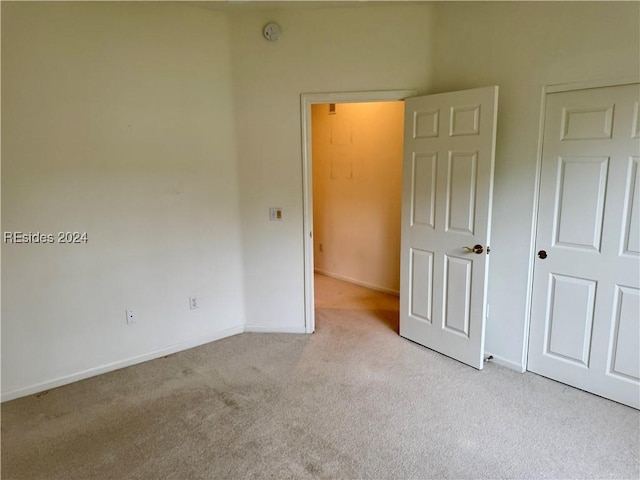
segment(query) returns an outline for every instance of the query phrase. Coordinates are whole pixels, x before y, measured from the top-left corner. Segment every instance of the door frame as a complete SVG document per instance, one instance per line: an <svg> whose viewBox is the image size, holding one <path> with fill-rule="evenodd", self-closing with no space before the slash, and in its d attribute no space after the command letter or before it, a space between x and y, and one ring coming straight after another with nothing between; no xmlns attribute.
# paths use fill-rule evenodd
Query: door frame
<svg viewBox="0 0 640 480"><path fill-rule="evenodd" d="M303 179L303 231L304 281L304 304L305 332L309 334L314 332L315 328L314 299L314 267L313 244L313 196L311 109L313 104L344 103L357 103L402 101L417 94L417 90L394 90L390 91L331 92L325 93L301 93L302 166Z"/></svg>
<svg viewBox="0 0 640 480"><path fill-rule="evenodd" d="M524 328L524 339L521 364L523 372L528 370L528 358L531 321L531 314L533 303L533 286L536 258L535 249L536 245L540 196L544 134L547 94L598 88L621 86L640 82L640 77L623 77L618 79L585 81L546 85L542 87L536 165L530 245L527 282L526 306Z"/></svg>

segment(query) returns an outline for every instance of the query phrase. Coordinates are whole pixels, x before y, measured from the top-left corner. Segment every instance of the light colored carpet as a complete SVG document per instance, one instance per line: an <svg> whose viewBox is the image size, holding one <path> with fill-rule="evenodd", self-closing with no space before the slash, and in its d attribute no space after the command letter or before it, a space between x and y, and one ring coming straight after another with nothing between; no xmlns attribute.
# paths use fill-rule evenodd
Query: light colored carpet
<svg viewBox="0 0 640 480"><path fill-rule="evenodd" d="M50 391L47 395L22 398L2 405L2 479L135 479L312 478L639 478L640 416L636 410L528 373L523 375L489 363L481 373L397 336L397 298L322 277L317 278L317 331L314 335L244 334Z"/></svg>

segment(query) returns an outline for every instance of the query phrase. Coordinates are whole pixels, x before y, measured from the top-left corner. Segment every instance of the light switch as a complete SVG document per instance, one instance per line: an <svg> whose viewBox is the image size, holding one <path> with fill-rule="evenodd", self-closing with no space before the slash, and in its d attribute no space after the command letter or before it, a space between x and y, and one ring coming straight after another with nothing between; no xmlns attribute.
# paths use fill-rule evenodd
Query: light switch
<svg viewBox="0 0 640 480"><path fill-rule="evenodd" d="M270 221L282 221L282 208L277 207L273 207L269 209L270 219Z"/></svg>

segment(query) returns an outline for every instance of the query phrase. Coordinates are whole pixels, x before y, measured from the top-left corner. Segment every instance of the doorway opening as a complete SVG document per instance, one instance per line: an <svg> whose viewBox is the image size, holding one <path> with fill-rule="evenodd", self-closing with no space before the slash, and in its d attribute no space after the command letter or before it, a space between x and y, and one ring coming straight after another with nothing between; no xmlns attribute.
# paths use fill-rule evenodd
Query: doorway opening
<svg viewBox="0 0 640 480"><path fill-rule="evenodd" d="M308 334L315 330L315 287L314 276L316 272L333 279L397 295L399 291L400 225L404 98L415 95L414 91L396 91L302 95L304 200L305 276L305 328Z"/></svg>
<svg viewBox="0 0 640 480"><path fill-rule="evenodd" d="M382 102L316 104L312 106L313 243L314 253L314 300L317 307L360 309L375 311L377 317L398 334L398 301L389 295L398 297L400 281L400 251L404 101ZM377 306L383 304L387 307L380 312Z"/></svg>

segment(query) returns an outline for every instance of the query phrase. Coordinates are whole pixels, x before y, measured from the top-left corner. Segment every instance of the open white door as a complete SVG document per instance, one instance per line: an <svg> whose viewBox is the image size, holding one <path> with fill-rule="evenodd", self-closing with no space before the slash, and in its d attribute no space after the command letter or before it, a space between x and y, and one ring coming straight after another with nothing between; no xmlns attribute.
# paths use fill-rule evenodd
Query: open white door
<svg viewBox="0 0 640 480"><path fill-rule="evenodd" d="M498 86L406 99L404 138L400 307L400 335L411 340L479 369L483 367L486 296L496 130Z"/></svg>

